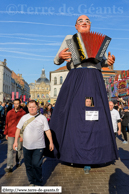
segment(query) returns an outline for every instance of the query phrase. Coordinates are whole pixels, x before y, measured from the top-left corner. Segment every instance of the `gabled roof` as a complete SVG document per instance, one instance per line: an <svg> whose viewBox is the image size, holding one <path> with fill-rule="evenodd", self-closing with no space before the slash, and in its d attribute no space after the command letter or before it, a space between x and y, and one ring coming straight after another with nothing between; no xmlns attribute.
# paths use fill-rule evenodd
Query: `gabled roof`
<svg viewBox="0 0 129 194"><path fill-rule="evenodd" d="M21 80L20 76L18 76L13 70L12 72L12 78L21 85L24 86L24 84L23 80Z"/></svg>
<svg viewBox="0 0 129 194"><path fill-rule="evenodd" d="M58 69L54 71L56 71L67 70L67 67L65 66L61 67Z"/></svg>
<svg viewBox="0 0 129 194"><path fill-rule="evenodd" d="M108 67L102 67L102 70L105 71L113 71Z"/></svg>

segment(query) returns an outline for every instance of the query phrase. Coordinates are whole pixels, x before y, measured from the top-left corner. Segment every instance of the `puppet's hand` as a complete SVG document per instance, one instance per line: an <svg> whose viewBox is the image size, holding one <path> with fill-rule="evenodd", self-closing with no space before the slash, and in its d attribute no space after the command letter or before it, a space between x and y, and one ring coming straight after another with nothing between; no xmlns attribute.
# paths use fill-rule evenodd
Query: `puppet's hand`
<svg viewBox="0 0 129 194"><path fill-rule="evenodd" d="M68 62L70 62L71 56L71 52L66 52L70 49L68 48L64 49L59 53L59 58L64 60Z"/></svg>
<svg viewBox="0 0 129 194"><path fill-rule="evenodd" d="M109 66L113 65L115 61L115 56L113 54L112 56L110 52L108 52L108 57L107 62Z"/></svg>

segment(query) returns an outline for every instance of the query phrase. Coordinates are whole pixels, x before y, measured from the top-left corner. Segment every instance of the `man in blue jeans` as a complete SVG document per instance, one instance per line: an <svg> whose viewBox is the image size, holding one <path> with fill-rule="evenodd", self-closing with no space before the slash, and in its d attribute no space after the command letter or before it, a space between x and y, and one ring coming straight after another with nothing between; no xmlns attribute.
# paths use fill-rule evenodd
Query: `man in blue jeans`
<svg viewBox="0 0 129 194"><path fill-rule="evenodd" d="M34 100L32 100L28 102L28 109L29 113L23 116L20 120L17 126L17 130L15 136L15 141L13 147L14 151L17 147L17 141L20 134L20 131L25 124L26 122L26 127L24 128L23 137L23 148L24 160L26 168L26 170L29 182L30 182L30 186L41 186L42 184L42 162L43 150L45 147L44 130L49 140L49 148L51 152L54 148L51 131L50 132L49 126L47 120L45 116L40 114L37 114L38 109L38 105L36 101ZM29 120L32 119L32 121ZM27 123L28 121L28 125Z"/></svg>

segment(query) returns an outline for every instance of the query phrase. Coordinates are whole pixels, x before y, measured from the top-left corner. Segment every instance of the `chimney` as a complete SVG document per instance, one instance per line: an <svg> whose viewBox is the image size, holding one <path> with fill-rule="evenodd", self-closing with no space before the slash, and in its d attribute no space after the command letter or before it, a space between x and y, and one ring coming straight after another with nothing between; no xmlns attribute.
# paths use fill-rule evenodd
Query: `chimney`
<svg viewBox="0 0 129 194"><path fill-rule="evenodd" d="M6 66L7 63L6 62L7 60L5 58L3 64Z"/></svg>

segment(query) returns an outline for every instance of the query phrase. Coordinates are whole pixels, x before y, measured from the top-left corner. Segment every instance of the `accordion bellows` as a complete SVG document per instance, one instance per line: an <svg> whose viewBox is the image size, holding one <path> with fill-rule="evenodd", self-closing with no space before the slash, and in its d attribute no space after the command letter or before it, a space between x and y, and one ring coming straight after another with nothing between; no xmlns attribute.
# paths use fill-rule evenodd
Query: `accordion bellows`
<svg viewBox="0 0 129 194"><path fill-rule="evenodd" d="M102 59L104 55L111 40L111 38L105 35L103 35L99 33L93 32L91 32L87 33L78 33L73 35L72 39L65 40L68 46L69 50L72 54L72 58L74 65L76 65L82 63L86 61L90 61L96 63L100 62Z"/></svg>

